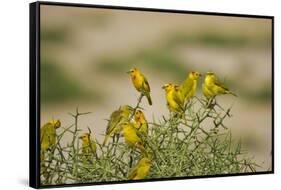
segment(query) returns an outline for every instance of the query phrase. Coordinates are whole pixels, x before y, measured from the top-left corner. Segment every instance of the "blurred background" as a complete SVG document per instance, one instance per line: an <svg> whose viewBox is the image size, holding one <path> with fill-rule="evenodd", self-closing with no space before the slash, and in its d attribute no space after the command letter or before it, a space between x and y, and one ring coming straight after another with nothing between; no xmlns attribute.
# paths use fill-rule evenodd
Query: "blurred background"
<svg viewBox="0 0 281 190"><path fill-rule="evenodd" d="M227 125L236 139L242 141L244 147L262 167L257 170L262 171L271 169L271 131L272 125L271 68L271 20L267 19L229 17L185 14L179 14L118 10L41 5L41 125L53 118L60 118L64 127L73 124L73 119L68 113L74 113L77 106L81 112L92 112L91 114L80 117L79 126L86 131L89 126L98 140L102 140L108 119L112 111L125 104L135 105L139 94L132 85L130 78L126 73L131 67L137 67L145 74L150 84L153 106L149 106L145 98L141 103L148 121L169 114L166 104L164 93L161 87L166 82L181 83L190 71L195 70L203 73L209 71L215 72L239 97L227 96L218 96L218 102L226 108L233 105L233 117L227 120ZM203 97L201 88L202 79L198 81L197 97Z"/></svg>

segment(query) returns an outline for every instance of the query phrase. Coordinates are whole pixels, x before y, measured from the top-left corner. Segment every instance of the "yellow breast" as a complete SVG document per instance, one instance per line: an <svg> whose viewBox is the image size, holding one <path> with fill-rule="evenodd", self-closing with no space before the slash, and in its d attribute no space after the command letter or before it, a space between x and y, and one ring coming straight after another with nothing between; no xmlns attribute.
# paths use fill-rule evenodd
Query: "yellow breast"
<svg viewBox="0 0 281 190"><path fill-rule="evenodd" d="M167 102L170 110L175 112L179 112L181 111L179 106L175 101L173 96L173 92L172 90L168 92L167 91L166 96Z"/></svg>
<svg viewBox="0 0 281 190"><path fill-rule="evenodd" d="M137 74L133 76L132 77L132 81L137 91L141 91L143 82L143 78L139 75Z"/></svg>

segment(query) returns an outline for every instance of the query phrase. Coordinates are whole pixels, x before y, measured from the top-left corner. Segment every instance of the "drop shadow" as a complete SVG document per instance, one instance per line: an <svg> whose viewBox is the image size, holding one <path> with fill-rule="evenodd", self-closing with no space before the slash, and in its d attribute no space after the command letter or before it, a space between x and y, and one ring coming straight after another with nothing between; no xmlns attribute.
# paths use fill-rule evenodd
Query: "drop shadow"
<svg viewBox="0 0 281 190"><path fill-rule="evenodd" d="M29 182L28 179L24 178L20 178L22 179L18 179L19 184L24 185L22 186L27 186L28 187L29 186Z"/></svg>

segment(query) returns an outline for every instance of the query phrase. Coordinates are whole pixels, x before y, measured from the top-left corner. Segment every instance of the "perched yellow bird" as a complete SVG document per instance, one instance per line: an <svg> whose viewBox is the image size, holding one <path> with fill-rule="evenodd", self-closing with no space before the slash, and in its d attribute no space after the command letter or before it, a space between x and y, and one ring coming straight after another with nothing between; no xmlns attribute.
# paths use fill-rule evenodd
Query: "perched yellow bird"
<svg viewBox="0 0 281 190"><path fill-rule="evenodd" d="M180 86L180 90L181 90L183 95L185 99L186 100L187 100L194 96L195 92L196 92L197 84L197 79L202 75L198 72L193 71L189 73L186 79Z"/></svg>
<svg viewBox="0 0 281 190"><path fill-rule="evenodd" d="M147 97L147 98L149 105L152 105L152 102L150 94L150 87L148 82L144 75L136 68L134 68L127 72L128 73L129 73L131 77L131 79L136 90L140 92Z"/></svg>
<svg viewBox="0 0 281 190"><path fill-rule="evenodd" d="M51 120L51 121L47 123L42 127L41 126L40 133L40 137L41 151L45 151L49 149L51 146L55 145L56 141L56 129L60 127L61 125L61 124L60 120Z"/></svg>
<svg viewBox="0 0 281 190"><path fill-rule="evenodd" d="M147 135L148 131L148 126L147 121L142 111L141 110L137 110L135 113L134 118L135 123L135 127L137 128L139 132L145 135Z"/></svg>
<svg viewBox="0 0 281 190"><path fill-rule="evenodd" d="M87 156L85 157L87 158L92 155L95 156L96 156L96 145L95 140L91 137L89 133L83 133L80 137L79 135L79 139L81 139L82 143L82 149L83 155Z"/></svg>
<svg viewBox="0 0 281 190"><path fill-rule="evenodd" d="M44 176L46 175L47 168L46 168L44 160L45 160L45 155L46 151L50 150L52 146L56 144L56 129L60 127L61 125L61 124L60 120L52 120L50 121L41 127L40 132L40 161L41 159L40 168L40 174Z"/></svg>
<svg viewBox="0 0 281 190"><path fill-rule="evenodd" d="M61 125L61 124L60 120L54 119L43 125L40 130L40 161L41 159L40 166L40 175L46 177L47 168L46 167L44 160L45 160L46 152L51 150L52 146L53 146L56 144L56 140L57 136L56 133L56 129L60 127ZM52 153L54 152L49 152Z"/></svg>
<svg viewBox="0 0 281 190"><path fill-rule="evenodd" d="M211 72L207 72L204 80L203 89L203 93L206 98L209 99L216 96L216 95L225 94L230 94L234 96L238 96L236 94L232 92L221 82L218 79L215 75L215 74Z"/></svg>
<svg viewBox="0 0 281 190"><path fill-rule="evenodd" d="M133 108L132 107L128 105L123 105L125 106L122 106L117 110L111 113L113 114L110 115L110 119L108 120L108 124L106 130L106 135L103 143L103 147L105 145L109 137L113 135L118 134L122 131L122 127L121 124L128 121L131 113L133 112Z"/></svg>
<svg viewBox="0 0 281 190"><path fill-rule="evenodd" d="M140 135L137 130L133 125L132 123L126 122L122 124L123 129L123 133L125 140L125 142L129 145L133 147L136 147L140 149L143 154L147 155L147 153L144 147L144 145L143 141L140 136Z"/></svg>
<svg viewBox="0 0 281 190"><path fill-rule="evenodd" d="M128 179L131 180L138 180L143 179L147 176L150 169L152 163L150 159L146 157L145 157L141 159L131 170L128 176Z"/></svg>
<svg viewBox="0 0 281 190"><path fill-rule="evenodd" d="M166 83L162 88L165 90L166 94L167 105L170 111L180 113L184 111L184 97L179 87L180 86L175 85L171 83Z"/></svg>

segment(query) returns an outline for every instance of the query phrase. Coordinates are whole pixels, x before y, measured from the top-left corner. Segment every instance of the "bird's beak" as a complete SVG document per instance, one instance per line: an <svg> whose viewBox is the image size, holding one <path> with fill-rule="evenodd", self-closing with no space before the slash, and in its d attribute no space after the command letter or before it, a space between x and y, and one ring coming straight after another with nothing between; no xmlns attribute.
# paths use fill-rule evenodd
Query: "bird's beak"
<svg viewBox="0 0 281 190"><path fill-rule="evenodd" d="M79 135L79 139L82 139L81 135L80 137Z"/></svg>
<svg viewBox="0 0 281 190"><path fill-rule="evenodd" d="M165 86L160 87L163 89L165 89Z"/></svg>
<svg viewBox="0 0 281 190"><path fill-rule="evenodd" d="M130 71L125 72L128 74L129 74L132 72Z"/></svg>
<svg viewBox="0 0 281 190"><path fill-rule="evenodd" d="M202 77L202 75L203 74L199 73L199 77Z"/></svg>

